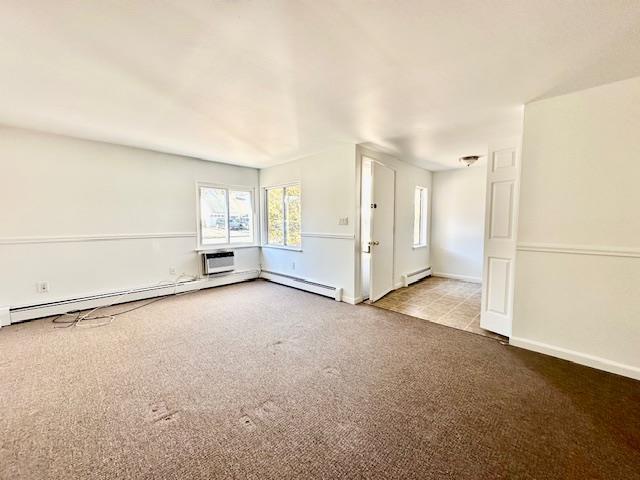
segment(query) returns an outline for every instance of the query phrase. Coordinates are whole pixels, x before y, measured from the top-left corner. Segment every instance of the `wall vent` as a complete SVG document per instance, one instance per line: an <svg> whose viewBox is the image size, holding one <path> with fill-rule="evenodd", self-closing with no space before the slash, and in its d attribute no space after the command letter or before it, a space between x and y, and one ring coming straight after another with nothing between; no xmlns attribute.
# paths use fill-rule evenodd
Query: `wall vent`
<svg viewBox="0 0 640 480"><path fill-rule="evenodd" d="M202 254L203 264L203 274L208 275L233 271L235 267L234 262L234 251L218 251L220 252L204 253Z"/></svg>

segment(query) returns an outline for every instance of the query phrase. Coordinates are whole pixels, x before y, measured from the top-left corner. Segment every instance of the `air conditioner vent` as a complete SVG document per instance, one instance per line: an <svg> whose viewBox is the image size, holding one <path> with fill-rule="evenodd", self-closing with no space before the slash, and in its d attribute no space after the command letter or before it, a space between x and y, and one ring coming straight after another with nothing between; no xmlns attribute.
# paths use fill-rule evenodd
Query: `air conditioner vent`
<svg viewBox="0 0 640 480"><path fill-rule="evenodd" d="M203 274L208 275L233 271L235 267L234 262L234 251L219 251L221 252L204 253L202 254L203 262Z"/></svg>

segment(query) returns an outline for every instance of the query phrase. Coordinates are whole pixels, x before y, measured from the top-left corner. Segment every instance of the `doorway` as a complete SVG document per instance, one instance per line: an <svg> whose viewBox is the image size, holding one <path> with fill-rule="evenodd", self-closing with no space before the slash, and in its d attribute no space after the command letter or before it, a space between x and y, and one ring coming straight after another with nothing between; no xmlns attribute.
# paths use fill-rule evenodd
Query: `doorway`
<svg viewBox="0 0 640 480"><path fill-rule="evenodd" d="M435 196L436 184L440 185L440 190L449 192L447 196L438 196L438 209L429 212L431 223L437 215L447 233L440 238L440 242L434 241L434 230L430 228L426 237L428 245L417 245L428 249L427 266L418 262L407 266L404 237L400 243L401 271L394 270L393 247L388 255L380 255L382 248L376 250L378 237L385 234L406 236L408 229L403 220L407 212L402 196L399 205L396 197L396 209L402 204L401 212L389 216L388 220L376 223L377 213L384 220L384 211L373 208L389 202L377 202L375 198L384 198L385 190L375 183L376 177L383 186L385 176L403 183L402 171L388 168L397 164L385 165L384 157L361 155L361 194L360 290L363 297L378 306L456 328L503 339L510 336L513 313L513 294L519 183L519 139L515 138L491 145L474 168L462 167L433 174L431 189ZM413 243L416 248L416 228L413 224ZM394 189L387 188L387 195L399 193ZM395 231L399 220L404 230ZM399 180L393 174L400 172ZM469 173L462 176L454 172ZM385 223L393 227L382 228Z"/></svg>
<svg viewBox="0 0 640 480"><path fill-rule="evenodd" d="M377 160L367 157L362 157L361 194L361 270L361 277L363 297L371 302L379 300L394 289L394 238L395 216L395 170Z"/></svg>

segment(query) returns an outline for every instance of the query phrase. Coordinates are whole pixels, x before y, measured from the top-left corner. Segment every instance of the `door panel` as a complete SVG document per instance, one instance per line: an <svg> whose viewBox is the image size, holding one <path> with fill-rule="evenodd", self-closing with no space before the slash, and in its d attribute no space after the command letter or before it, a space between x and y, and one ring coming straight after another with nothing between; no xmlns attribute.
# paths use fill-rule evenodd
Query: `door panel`
<svg viewBox="0 0 640 480"><path fill-rule="evenodd" d="M382 297L392 290L394 285L394 231L395 209L395 171L375 161L372 161L371 227L371 236L370 291L370 300L375 301Z"/></svg>
<svg viewBox="0 0 640 480"><path fill-rule="evenodd" d="M497 182L492 184L492 190L490 210L491 223L490 224L490 239L503 238L507 239L511 237L512 233L512 222L513 184L512 180L511 181Z"/></svg>
<svg viewBox="0 0 640 480"><path fill-rule="evenodd" d="M517 212L519 185L519 172L520 164L518 148L519 140L514 140L511 147L490 149L487 173L487 204L485 222L485 234L482 303L480 324L482 328L507 336L511 335L513 312L514 269L516 250Z"/></svg>
<svg viewBox="0 0 640 480"><path fill-rule="evenodd" d="M508 314L508 298L509 288L510 266L511 262L509 259L489 257L488 262L487 289L488 294L487 299L487 310L493 313L504 315Z"/></svg>

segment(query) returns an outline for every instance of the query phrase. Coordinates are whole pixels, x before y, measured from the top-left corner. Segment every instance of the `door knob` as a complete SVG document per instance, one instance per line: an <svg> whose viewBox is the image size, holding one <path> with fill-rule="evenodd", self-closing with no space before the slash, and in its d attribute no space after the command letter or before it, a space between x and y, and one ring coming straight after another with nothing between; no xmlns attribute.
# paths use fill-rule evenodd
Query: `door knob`
<svg viewBox="0 0 640 480"><path fill-rule="evenodd" d="M379 241L370 241L369 244L371 246L375 246L379 245Z"/></svg>

